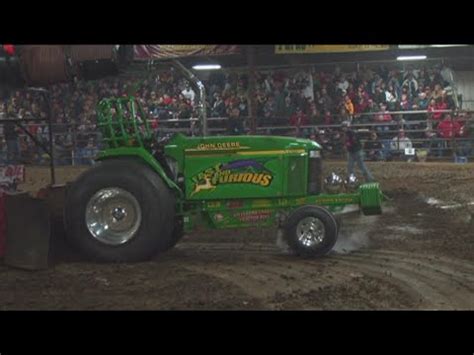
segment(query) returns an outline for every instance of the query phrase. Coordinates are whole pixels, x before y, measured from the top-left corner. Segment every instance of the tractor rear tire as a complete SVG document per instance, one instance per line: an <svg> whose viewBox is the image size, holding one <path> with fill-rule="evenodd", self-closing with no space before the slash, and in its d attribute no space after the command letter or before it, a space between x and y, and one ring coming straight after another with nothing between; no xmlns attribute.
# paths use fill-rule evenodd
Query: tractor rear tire
<svg viewBox="0 0 474 355"><path fill-rule="evenodd" d="M319 206L308 205L299 208L291 213L285 225L285 238L291 250L298 255L312 257L320 257L325 255L333 248L336 243L339 229L338 224L334 216L327 210Z"/></svg>
<svg viewBox="0 0 474 355"><path fill-rule="evenodd" d="M184 228L182 218L180 219L176 219L172 233L172 235L169 241L169 244L167 245L165 250L167 250L171 249L180 241L184 234Z"/></svg>
<svg viewBox="0 0 474 355"><path fill-rule="evenodd" d="M175 219L175 197L159 176L146 165L136 159L121 158L102 161L81 175L67 191L65 209L65 223L67 239L84 254L96 261L111 262L136 262L146 260L157 254L166 250L172 241L173 229L173 224L168 222Z"/></svg>

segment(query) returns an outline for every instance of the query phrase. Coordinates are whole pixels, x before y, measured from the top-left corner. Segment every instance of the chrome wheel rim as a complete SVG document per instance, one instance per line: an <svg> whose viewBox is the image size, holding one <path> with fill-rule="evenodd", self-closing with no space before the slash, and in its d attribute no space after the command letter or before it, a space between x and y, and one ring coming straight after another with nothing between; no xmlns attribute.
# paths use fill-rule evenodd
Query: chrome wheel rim
<svg viewBox="0 0 474 355"><path fill-rule="evenodd" d="M315 247L319 245L324 241L325 235L325 227L321 220L315 217L306 217L300 221L297 225L296 231L298 240L302 246L307 248L311 248Z"/></svg>
<svg viewBox="0 0 474 355"><path fill-rule="evenodd" d="M86 207L85 221L89 231L94 238L103 243L110 245L118 245L126 243L134 237L140 226L142 217L141 209L137 199L126 190L116 187L102 189L95 193L89 201Z"/></svg>

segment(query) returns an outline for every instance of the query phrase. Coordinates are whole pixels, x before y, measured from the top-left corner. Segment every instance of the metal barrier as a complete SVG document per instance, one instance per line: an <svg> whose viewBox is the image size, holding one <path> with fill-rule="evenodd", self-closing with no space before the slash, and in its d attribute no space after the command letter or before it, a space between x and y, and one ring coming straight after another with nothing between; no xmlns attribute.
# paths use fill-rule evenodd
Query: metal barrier
<svg viewBox="0 0 474 355"><path fill-rule="evenodd" d="M453 125L455 121L474 121L474 116L462 117L461 115L470 114L472 111L454 112L450 110L430 111L424 111L406 111L366 113L352 117L352 127L360 133L362 143L365 145L371 132L376 132L382 145L381 157L402 155L404 144L400 144L400 139L394 139L399 131L403 129L410 140L415 152L427 150L430 157L445 159L454 155L474 157L474 138L458 137L454 135L449 139L426 135L430 130L435 131L437 121L430 119L431 115L437 113L454 113L451 117ZM55 161L57 165L88 165L93 164L93 159L102 147L100 134L92 124L92 129L86 129L83 124L52 124L52 132L55 154ZM341 123L328 125L322 124L314 124L298 126L283 125L261 126L256 128L257 134L269 134L310 137L311 134L316 134L316 140L323 146L323 151L327 156L344 157L344 152L341 132ZM33 145L29 136L24 133L19 133L20 154L19 161L11 161L8 156L9 143L5 139L2 125L0 123L0 164L14 163L31 164L50 164L49 158ZM189 118L188 119L148 120L155 125L154 129L157 135L179 132L190 135L199 135L199 118ZM227 125L229 118L225 117L212 117L208 119L209 126L208 130L210 135L224 135L228 133ZM41 141L49 144L49 128L47 124L35 122L26 125L27 129ZM392 115L392 122L360 122L360 116L385 115ZM249 117L240 117L243 121L243 134L250 134ZM273 120L289 121L289 117L272 117ZM424 119L410 120L409 116L418 116L425 115ZM370 149L365 149L366 153L370 153Z"/></svg>

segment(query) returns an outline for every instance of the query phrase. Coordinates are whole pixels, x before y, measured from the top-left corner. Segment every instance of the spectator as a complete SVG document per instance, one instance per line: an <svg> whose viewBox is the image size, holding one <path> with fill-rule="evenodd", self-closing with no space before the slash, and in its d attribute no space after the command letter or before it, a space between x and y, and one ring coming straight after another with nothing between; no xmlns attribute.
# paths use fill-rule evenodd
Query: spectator
<svg viewBox="0 0 474 355"><path fill-rule="evenodd" d="M363 94L359 92L357 95L356 100L354 107L354 113L359 114L363 112L367 109L369 103L366 100Z"/></svg>
<svg viewBox="0 0 474 355"><path fill-rule="evenodd" d="M270 118L273 119L275 115L276 111L276 103L273 97L274 96L269 96L265 104L264 105L263 111L264 113L264 117L268 120L266 121L270 121Z"/></svg>
<svg viewBox="0 0 474 355"><path fill-rule="evenodd" d="M364 111L366 113L376 113L380 111L378 107L377 107L372 99L370 99L367 101L367 105ZM362 115L360 119L362 123L363 122L366 123L370 122L375 121L375 115Z"/></svg>
<svg viewBox="0 0 474 355"><path fill-rule="evenodd" d="M378 139L377 133L375 132L371 132L370 137L370 139L365 143L364 147L366 151L366 156L368 160L374 161L378 161L383 159L382 146L381 142Z"/></svg>
<svg viewBox="0 0 474 355"><path fill-rule="evenodd" d="M407 88L408 96L409 99L414 98L418 90L418 83L414 76L412 72L409 72L407 76L407 77L402 84L402 88Z"/></svg>
<svg viewBox="0 0 474 355"><path fill-rule="evenodd" d="M331 111L327 110L326 110L324 114L324 118L323 118L325 126L326 125L332 125L334 123L334 119L331 113Z"/></svg>
<svg viewBox="0 0 474 355"><path fill-rule="evenodd" d="M290 96L287 96L285 97L284 106L281 112L278 113L278 116L285 117L289 117L295 112L295 108L292 101Z"/></svg>
<svg viewBox="0 0 474 355"><path fill-rule="evenodd" d="M396 105L398 101L398 94L392 85L389 85L386 91L385 92L385 102L387 103L389 111L390 110L396 110Z"/></svg>
<svg viewBox="0 0 474 355"><path fill-rule="evenodd" d="M442 155L443 142L440 138L439 140L437 133L432 129L431 125L428 125L424 133L426 139L428 139L425 144L424 146L429 149L429 154L433 155L437 157L441 157Z"/></svg>
<svg viewBox="0 0 474 355"><path fill-rule="evenodd" d="M396 95L396 97L399 97L401 93L401 87L399 79L397 78L396 71L391 71L389 74L389 76L387 84L389 89L391 88L389 87L393 88L394 92Z"/></svg>
<svg viewBox="0 0 474 355"><path fill-rule="evenodd" d="M375 89L374 98L375 103L379 104L381 103L385 103L385 93L381 86L377 86Z"/></svg>
<svg viewBox="0 0 474 355"><path fill-rule="evenodd" d="M235 107L231 109L229 113L229 117L227 131L229 135L240 135L244 133L244 129L242 117L241 119L240 114L239 108Z"/></svg>
<svg viewBox="0 0 474 355"><path fill-rule="evenodd" d="M467 157L474 153L474 121L471 117L471 119L466 121L461 127L459 131L459 137L462 137L463 139L458 145L458 150L457 155Z"/></svg>
<svg viewBox="0 0 474 355"><path fill-rule="evenodd" d="M413 148L411 140L407 137L406 137L404 129L400 129L397 136L396 136L392 139L391 146L390 145L391 150L390 152L391 156L398 156L405 160L411 161L412 157L411 155L407 155L405 149Z"/></svg>
<svg viewBox="0 0 474 355"><path fill-rule="evenodd" d="M385 104L382 103L378 106L380 107L379 111L380 113L379 114L374 116L374 121L378 123L379 123L383 124L379 126L375 126L378 131L387 131L390 129L388 125L383 125L389 123L392 121L392 117L389 113Z"/></svg>
<svg viewBox="0 0 474 355"><path fill-rule="evenodd" d="M350 122L344 121L342 127L343 127L345 146L347 153L347 157L348 161L347 170L348 175L354 174L354 164L357 164L359 168L363 174L366 181L369 182L374 181L374 180L372 175L365 165L363 158L362 146L356 132L350 128Z"/></svg>
<svg viewBox="0 0 474 355"><path fill-rule="evenodd" d="M450 139L456 136L460 135L461 126L458 121L452 119L450 115L446 114L443 120L439 123L438 127L438 131L440 136L445 139Z"/></svg>
<svg viewBox="0 0 474 355"><path fill-rule="evenodd" d="M351 121L351 117L349 115L345 106L342 106L341 105L339 114L337 118L337 122L340 123L346 121Z"/></svg>
<svg viewBox="0 0 474 355"><path fill-rule="evenodd" d="M298 127L302 126L310 124L309 123L309 121L306 115L306 114L303 113L300 107L296 107L296 112L291 116L290 121L290 125Z"/></svg>
<svg viewBox="0 0 474 355"><path fill-rule="evenodd" d="M400 109L403 111L407 111L411 109L411 104L409 100L409 96L406 94L402 94L400 104Z"/></svg>
<svg viewBox="0 0 474 355"><path fill-rule="evenodd" d="M455 79L453 70L449 68L446 64L443 63L442 66L440 73L440 75L443 80L443 85L445 86L449 86L453 87L455 84Z"/></svg>
<svg viewBox="0 0 474 355"><path fill-rule="evenodd" d="M442 96L442 92L443 90L440 84L436 84L434 87L434 90L432 94L431 93L431 98L436 100Z"/></svg>
<svg viewBox="0 0 474 355"><path fill-rule="evenodd" d="M344 106L347 112L350 116L353 116L354 112L354 106L350 98L346 95L344 99Z"/></svg>
<svg viewBox="0 0 474 355"><path fill-rule="evenodd" d="M332 111L333 107L333 100L329 95L326 88L322 88L319 103L323 109L324 110L328 110Z"/></svg>
<svg viewBox="0 0 474 355"><path fill-rule="evenodd" d="M442 95L435 100L435 111L439 111L448 110L448 104L444 95ZM443 116L446 113L440 112L435 112L433 115L433 119L436 120L440 120Z"/></svg>
<svg viewBox="0 0 474 355"><path fill-rule="evenodd" d="M414 100L412 108L415 110L427 110L428 106L428 100L427 96L425 92L421 92L417 95L419 96Z"/></svg>
<svg viewBox="0 0 474 355"><path fill-rule="evenodd" d="M407 137L406 137L404 129L400 129L398 135L392 139L392 144L391 146L392 150L396 150L403 151L407 148L412 148L412 144L411 140Z"/></svg>
<svg viewBox="0 0 474 355"><path fill-rule="evenodd" d="M192 106L193 105L194 105L195 96L195 92L193 90L190 86L188 82L185 87L186 88L182 90L181 94L188 100L190 100Z"/></svg>
<svg viewBox="0 0 474 355"><path fill-rule="evenodd" d="M336 86L337 89L341 91L339 92L347 92L349 85L349 83L345 77L346 76L342 76L337 83Z"/></svg>

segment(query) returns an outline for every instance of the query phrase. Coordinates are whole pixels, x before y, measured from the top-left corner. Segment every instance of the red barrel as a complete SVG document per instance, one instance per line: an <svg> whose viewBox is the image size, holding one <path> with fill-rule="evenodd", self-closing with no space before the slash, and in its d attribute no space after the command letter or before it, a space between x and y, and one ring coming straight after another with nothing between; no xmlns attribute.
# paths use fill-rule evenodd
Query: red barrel
<svg viewBox="0 0 474 355"><path fill-rule="evenodd" d="M26 45L22 47L20 58L20 62L25 80L30 85L37 85L41 86L69 80L70 72L64 51L63 46L57 45Z"/></svg>

